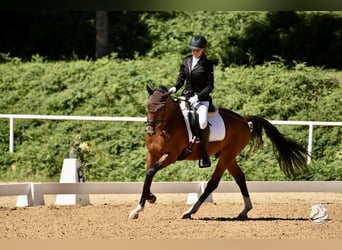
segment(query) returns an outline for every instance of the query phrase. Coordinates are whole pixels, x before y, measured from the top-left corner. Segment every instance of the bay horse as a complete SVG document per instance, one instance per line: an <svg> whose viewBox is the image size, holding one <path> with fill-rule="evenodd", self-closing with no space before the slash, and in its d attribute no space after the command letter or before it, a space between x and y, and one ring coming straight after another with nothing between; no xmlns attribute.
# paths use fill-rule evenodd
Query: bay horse
<svg viewBox="0 0 342 250"><path fill-rule="evenodd" d="M218 186L222 176L226 169L232 175L240 190L243 197L244 204L244 208L238 215L237 219L248 219L248 213L252 208L252 204L246 184L245 176L238 164L236 158L245 147L251 142L252 146L261 147L263 142L262 137L263 129L272 143L281 169L288 177L294 177L303 171L307 170L306 158L308 154L307 151L294 141L283 136L270 122L263 118L258 116L242 116L232 111L225 108L219 108L219 113L224 121L226 132L224 140L209 142L208 149L208 155L214 155L219 159L211 178L208 182L204 191L193 206L182 215L183 219L190 219L192 214L196 213L202 204L207 198ZM189 138L185 122L177 99L171 97L172 92L168 92L166 87L162 86L153 90L147 85L147 89L149 96L147 102L147 123L145 141L147 149L146 163L147 167L141 198L137 207L129 213L129 218L133 219L137 219L139 214L144 208L146 201L153 203L156 201L156 197L150 190L154 175L160 170L176 162L182 154L184 150L189 144ZM192 153L186 156L184 160L199 160L201 156L201 149L199 143L195 143L192 148ZM249 126L250 122L252 125L252 130Z"/></svg>

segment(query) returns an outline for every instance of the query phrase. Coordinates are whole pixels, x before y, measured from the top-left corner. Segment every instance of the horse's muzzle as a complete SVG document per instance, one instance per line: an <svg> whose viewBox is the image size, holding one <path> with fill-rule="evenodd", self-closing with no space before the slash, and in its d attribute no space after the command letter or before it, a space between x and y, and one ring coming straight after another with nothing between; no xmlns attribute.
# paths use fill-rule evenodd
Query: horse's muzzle
<svg viewBox="0 0 342 250"><path fill-rule="evenodd" d="M154 127L150 125L147 125L145 130L148 135L151 136L156 134Z"/></svg>

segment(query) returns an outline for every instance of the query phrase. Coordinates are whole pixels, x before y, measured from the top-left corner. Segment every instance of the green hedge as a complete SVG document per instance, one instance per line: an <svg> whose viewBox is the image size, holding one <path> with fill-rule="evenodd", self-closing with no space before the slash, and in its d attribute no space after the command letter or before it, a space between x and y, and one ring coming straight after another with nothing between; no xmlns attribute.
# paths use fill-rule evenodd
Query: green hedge
<svg viewBox="0 0 342 250"><path fill-rule="evenodd" d="M208 38L211 59L224 65L249 65L262 64L267 61L274 60L275 56L284 58L287 64L292 65L293 61L300 62L305 62L310 65L341 69L342 61L342 36L342 11L199 11L183 12L150 11L146 12L132 11L109 11L108 33L109 39L109 52L118 53L118 57L133 59L135 54L163 57L168 53L188 54L188 43L192 35L200 33ZM95 11L34 11L30 12L14 11L2 11L0 17L0 27L2 34L0 41L0 52L5 53L28 60L35 54L42 55L50 60L73 60L89 58L94 58L96 53L96 18ZM4 60L0 56L0 62Z"/></svg>
<svg viewBox="0 0 342 250"><path fill-rule="evenodd" d="M265 62L272 61L279 57L283 58L287 65L292 65L296 62L305 62L310 65L341 69L342 59L340 55L342 51L341 41L342 11L325 12L321 11L313 11L309 12L301 11L197 11L195 12L150 12L142 14L141 21L147 26L152 42L151 49L146 53L152 57L161 56L173 51L184 54L188 53L188 42L193 34L204 34L208 40L208 46L211 59L224 65L260 65Z"/></svg>
<svg viewBox="0 0 342 250"><path fill-rule="evenodd" d="M19 58L7 58L7 63L0 64L0 113L5 114L88 115L93 116L129 116L142 117L146 116L145 105L147 94L145 88L147 84L153 87L163 85L170 87L175 83L181 56L170 54L160 58L136 58L132 60L120 60L115 55L95 61L45 62L40 56L35 56L31 62L23 63ZM143 181L145 172L145 155L144 134L145 124L140 122L51 121L15 119L15 153L8 153L9 122L5 119L0 119L0 181L58 181L63 161L67 157L71 140L79 133L90 145L87 176L89 181ZM342 93L341 87L342 77L341 72L298 64L289 70L282 62L264 64L253 68L241 67L226 67L221 64L215 67L215 89L213 94L214 102L219 106L229 108L243 115L259 115L270 120L297 120L342 121L341 104L340 98ZM298 178L306 180L342 180L342 132L340 127L314 127L313 158L310 172ZM264 150L249 154L249 146L238 158L248 180L286 180L285 174L281 173L273 155L269 142L266 138ZM196 162L183 161L161 171L154 178L158 181L182 181L207 180L214 169L199 169ZM308 128L304 126L277 126L281 131L304 146L307 146ZM226 174L223 180L230 180L230 175Z"/></svg>

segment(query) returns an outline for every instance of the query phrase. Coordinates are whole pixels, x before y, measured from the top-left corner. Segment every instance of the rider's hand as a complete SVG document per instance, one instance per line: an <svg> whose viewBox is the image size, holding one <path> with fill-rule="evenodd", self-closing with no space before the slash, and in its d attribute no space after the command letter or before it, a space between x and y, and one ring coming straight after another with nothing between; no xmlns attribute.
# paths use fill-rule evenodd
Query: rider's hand
<svg viewBox="0 0 342 250"><path fill-rule="evenodd" d="M174 93L176 93L177 90L176 87L173 87L169 89L169 92Z"/></svg>
<svg viewBox="0 0 342 250"><path fill-rule="evenodd" d="M197 103L198 101L198 97L195 93L195 95L189 98L189 102L193 104Z"/></svg>

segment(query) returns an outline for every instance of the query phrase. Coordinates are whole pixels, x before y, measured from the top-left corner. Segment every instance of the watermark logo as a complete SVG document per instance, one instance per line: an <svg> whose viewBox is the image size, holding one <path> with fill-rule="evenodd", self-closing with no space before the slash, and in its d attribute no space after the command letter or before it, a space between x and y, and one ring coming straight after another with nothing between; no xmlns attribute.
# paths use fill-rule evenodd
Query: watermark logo
<svg viewBox="0 0 342 250"><path fill-rule="evenodd" d="M325 222L328 218L328 212L326 208L321 204L315 204L311 206L310 218L311 222L315 224L321 224Z"/></svg>

